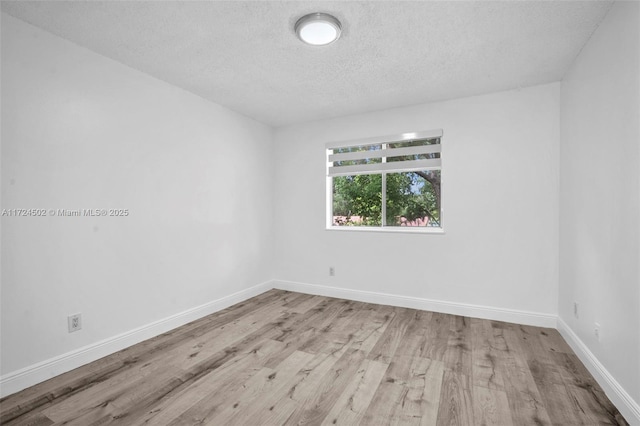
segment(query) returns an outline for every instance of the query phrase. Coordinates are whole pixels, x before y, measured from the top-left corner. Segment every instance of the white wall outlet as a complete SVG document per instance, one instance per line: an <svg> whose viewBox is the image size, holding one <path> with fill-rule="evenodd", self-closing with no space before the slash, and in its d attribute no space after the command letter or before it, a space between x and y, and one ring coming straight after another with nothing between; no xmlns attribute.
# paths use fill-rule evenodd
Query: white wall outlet
<svg viewBox="0 0 640 426"><path fill-rule="evenodd" d="M600 324L596 322L594 325L594 334L598 342L599 340L600 342L601 332L601 326Z"/></svg>
<svg viewBox="0 0 640 426"><path fill-rule="evenodd" d="M329 271L329 275L331 276L335 276L335 268L332 266L330 266Z"/></svg>
<svg viewBox="0 0 640 426"><path fill-rule="evenodd" d="M573 312L574 316L576 319L579 318L579 305L577 301L574 301L573 306Z"/></svg>
<svg viewBox="0 0 640 426"><path fill-rule="evenodd" d="M68 316L68 332L71 333L82 329L82 320L81 313L79 313L72 315Z"/></svg>

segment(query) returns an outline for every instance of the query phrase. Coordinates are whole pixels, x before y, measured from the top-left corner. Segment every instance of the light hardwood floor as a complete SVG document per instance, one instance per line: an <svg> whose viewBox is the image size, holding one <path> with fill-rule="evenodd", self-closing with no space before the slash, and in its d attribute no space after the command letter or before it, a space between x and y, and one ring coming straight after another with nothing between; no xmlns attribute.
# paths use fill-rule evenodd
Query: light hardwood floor
<svg viewBox="0 0 640 426"><path fill-rule="evenodd" d="M340 425L486 425L570 425L627 424L556 330L274 290L0 400L0 423L8 425L246 425L314 424Z"/></svg>

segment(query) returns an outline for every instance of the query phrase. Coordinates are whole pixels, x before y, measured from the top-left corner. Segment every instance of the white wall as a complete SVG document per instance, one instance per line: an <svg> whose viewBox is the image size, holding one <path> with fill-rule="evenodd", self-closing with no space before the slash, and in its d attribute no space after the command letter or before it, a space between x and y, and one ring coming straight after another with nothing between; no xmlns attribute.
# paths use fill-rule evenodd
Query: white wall
<svg viewBox="0 0 640 426"><path fill-rule="evenodd" d="M2 207L60 209L129 208L129 218L50 217L2 217L2 375L190 309L271 279L272 232L271 167L272 130L268 127L2 14ZM83 331L67 334L67 314L83 312Z"/></svg>
<svg viewBox="0 0 640 426"><path fill-rule="evenodd" d="M640 4L636 2L617 2L587 44L562 82L561 102L560 197L560 257L559 316L638 404L640 400L640 159ZM600 342L594 336L594 322L602 325ZM573 317L573 301L579 302L579 319Z"/></svg>
<svg viewBox="0 0 640 426"><path fill-rule="evenodd" d="M275 200L276 276L279 280L414 297L555 315L557 306L558 256L558 196L559 83L519 90L307 123L278 129L275 136L276 150ZM437 128L443 128L443 177L444 235L325 231L325 142L360 138ZM336 266L336 277L329 277L328 266Z"/></svg>

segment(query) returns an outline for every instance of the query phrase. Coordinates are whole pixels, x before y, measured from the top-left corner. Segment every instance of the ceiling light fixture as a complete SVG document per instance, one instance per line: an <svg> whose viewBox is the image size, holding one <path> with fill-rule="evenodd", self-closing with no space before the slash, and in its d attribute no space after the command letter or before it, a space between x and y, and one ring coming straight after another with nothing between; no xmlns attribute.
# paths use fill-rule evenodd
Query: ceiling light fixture
<svg viewBox="0 0 640 426"><path fill-rule="evenodd" d="M341 23L334 17L325 13L312 13L302 17L295 23L295 31L298 37L304 42L308 44L318 46L327 45L333 42L339 38L341 33Z"/></svg>

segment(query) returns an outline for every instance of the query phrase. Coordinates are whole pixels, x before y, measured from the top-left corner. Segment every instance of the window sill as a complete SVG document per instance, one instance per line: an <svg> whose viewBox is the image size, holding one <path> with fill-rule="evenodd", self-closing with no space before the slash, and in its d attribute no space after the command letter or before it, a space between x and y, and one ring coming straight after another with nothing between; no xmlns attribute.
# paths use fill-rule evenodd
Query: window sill
<svg viewBox="0 0 640 426"><path fill-rule="evenodd" d="M406 227L376 227L354 226L346 226L340 227L330 226L325 229L329 231L348 232L365 232L388 233L400 233L423 234L446 234L442 228L428 228Z"/></svg>

